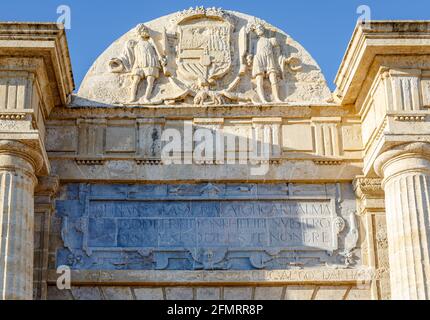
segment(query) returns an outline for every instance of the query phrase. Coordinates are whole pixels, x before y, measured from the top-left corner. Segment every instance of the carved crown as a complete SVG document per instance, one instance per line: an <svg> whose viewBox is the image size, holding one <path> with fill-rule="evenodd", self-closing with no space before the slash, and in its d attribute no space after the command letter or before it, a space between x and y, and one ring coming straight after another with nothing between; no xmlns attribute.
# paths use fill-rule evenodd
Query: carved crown
<svg viewBox="0 0 430 320"><path fill-rule="evenodd" d="M191 7L188 9L182 11L177 14L174 20L178 24L184 21L198 17L203 17L203 16L222 19L224 20L227 14L223 9L219 8L211 7L213 8L205 8L202 6L198 7L194 7L196 8Z"/></svg>

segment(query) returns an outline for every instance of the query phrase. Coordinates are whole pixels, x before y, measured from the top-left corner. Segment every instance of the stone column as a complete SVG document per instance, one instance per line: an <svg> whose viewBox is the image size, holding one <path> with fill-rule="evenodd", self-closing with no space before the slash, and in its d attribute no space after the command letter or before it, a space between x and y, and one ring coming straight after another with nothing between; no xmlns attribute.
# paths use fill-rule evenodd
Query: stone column
<svg viewBox="0 0 430 320"><path fill-rule="evenodd" d="M388 244L389 246L390 278L392 294L392 299L426 299L430 299L430 143L414 142L398 146L380 155L375 162L375 171L384 178L382 183L385 193Z"/></svg>
<svg viewBox="0 0 430 320"><path fill-rule="evenodd" d="M34 150L27 145L18 141L0 140L0 299L32 299L33 275L33 238L34 222L33 218L34 212L34 190L37 180L35 173L41 166L43 162L41 156Z"/></svg>

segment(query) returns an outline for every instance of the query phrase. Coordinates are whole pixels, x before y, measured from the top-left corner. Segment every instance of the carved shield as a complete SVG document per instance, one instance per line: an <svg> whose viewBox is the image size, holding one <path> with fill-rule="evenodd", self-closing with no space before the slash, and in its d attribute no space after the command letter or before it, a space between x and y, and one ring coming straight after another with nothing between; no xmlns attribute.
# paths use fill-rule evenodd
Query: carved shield
<svg viewBox="0 0 430 320"><path fill-rule="evenodd" d="M178 26L179 35L178 54L178 77L188 82L199 83L199 82L208 83L212 83L223 76L231 69L232 61L230 44L231 36L231 26L228 22L219 20L205 18L188 24Z"/></svg>

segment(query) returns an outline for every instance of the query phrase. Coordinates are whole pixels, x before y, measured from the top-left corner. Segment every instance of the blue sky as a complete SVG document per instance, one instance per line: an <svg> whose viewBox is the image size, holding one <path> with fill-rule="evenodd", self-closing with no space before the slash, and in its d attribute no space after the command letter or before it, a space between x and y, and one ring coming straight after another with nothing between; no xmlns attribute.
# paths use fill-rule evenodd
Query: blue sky
<svg viewBox="0 0 430 320"><path fill-rule="evenodd" d="M157 17L194 6L217 7L238 11L259 17L286 32L307 49L321 67L330 87L334 89L333 81L359 15L356 12L359 5L366 5L370 6L372 19L401 19L430 20L430 0L371 0L367 1L345 0L239 0L131 0L112 1L92 0L57 1L51 0L36 1L31 0L2 1L0 16L0 21L56 21L58 17L57 10L58 5L68 5L71 9L71 28L67 33L75 81L78 88L86 72L97 57L116 39L139 23L149 21Z"/></svg>

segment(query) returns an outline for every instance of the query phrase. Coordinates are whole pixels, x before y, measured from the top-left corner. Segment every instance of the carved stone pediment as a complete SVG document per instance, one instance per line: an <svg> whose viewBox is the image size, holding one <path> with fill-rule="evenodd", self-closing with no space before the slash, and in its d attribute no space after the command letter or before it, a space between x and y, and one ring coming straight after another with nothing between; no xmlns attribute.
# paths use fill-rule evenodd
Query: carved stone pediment
<svg viewBox="0 0 430 320"><path fill-rule="evenodd" d="M307 52L289 36L278 29L259 19L235 12L214 8L197 7L163 17L137 26L112 44L95 62L88 72L72 104L82 106L128 106L172 104L211 105L225 105L274 103L278 104L317 103L325 104L330 101L331 95L319 67Z"/></svg>

